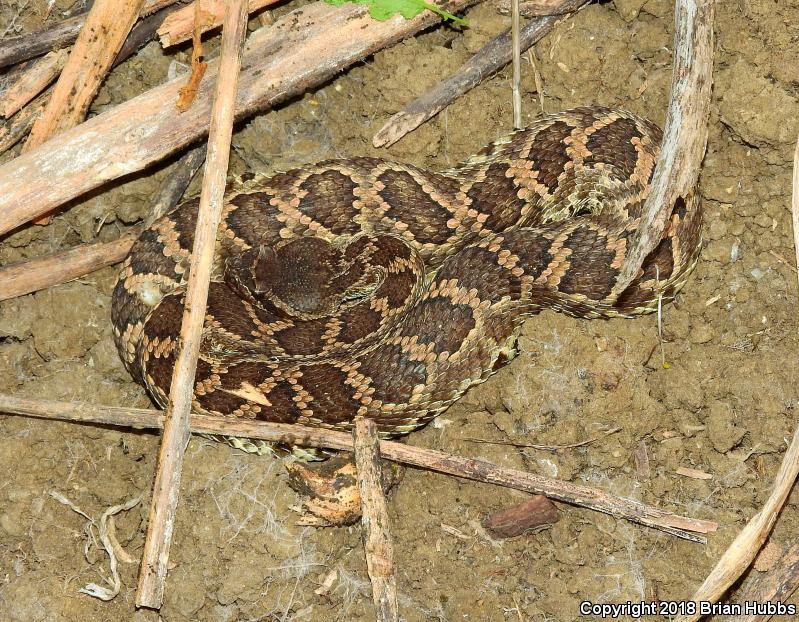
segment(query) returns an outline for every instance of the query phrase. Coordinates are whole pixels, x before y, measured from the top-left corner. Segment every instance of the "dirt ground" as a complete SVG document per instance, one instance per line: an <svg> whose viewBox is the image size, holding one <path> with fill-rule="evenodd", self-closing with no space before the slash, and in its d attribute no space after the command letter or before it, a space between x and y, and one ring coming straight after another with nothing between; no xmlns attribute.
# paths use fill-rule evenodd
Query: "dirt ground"
<svg viewBox="0 0 799 622"><path fill-rule="evenodd" d="M402 616L407 620L574 620L583 599L602 603L688 597L767 495L798 414L797 299L789 214L791 159L799 124L799 1L728 0L718 5L714 92L708 150L701 176L706 245L692 279L676 302L664 309L662 348L655 318L588 322L545 313L524 325L520 357L407 441L583 483L721 524L704 546L582 509L560 506L560 521L548 530L503 542L492 541L480 526L482 517L525 498L523 494L410 469L390 501ZM359 529L299 529L290 506L297 503L280 460L246 454L207 440L193 439L188 447L166 596L160 621L374 620ZM154 435L0 416L0 621L158 621L154 612L134 611L137 565L121 562L122 592L108 604L79 593L79 588L108 576L107 557L95 545L87 548L87 519L52 497L61 494L95 520L109 507L143 495L142 503L116 517L117 538L133 558L140 556L158 442ZM391 114L454 70L510 22L487 3L468 11L469 29L437 28L379 53L324 86L281 108L243 123L234 137L232 171L284 169L321 158L376 155L433 167L452 165L511 127L509 70L499 73L387 151L371 148L371 137ZM526 119L576 105L621 105L663 124L667 102L673 29L671 0L618 0L587 7L540 42L523 62L523 100ZM0 393L145 407L150 401L123 369L112 342L108 306L117 271L111 267L61 287L0 303ZM96 239L110 240L143 217L171 166L167 164L77 203L47 227L27 227L0 241L0 263L5 265ZM98 111L166 80L173 62L187 62L186 49L168 55L153 43L112 73L92 109ZM0 33L26 32L41 24L45 2L0 2ZM799 493L793 492L771 539L780 546L795 540L799 528ZM569 444L593 438L590 445L552 451L513 447L508 443ZM680 466L706 471L711 479L691 479L674 473ZM71 2L57 0L51 20Z"/></svg>

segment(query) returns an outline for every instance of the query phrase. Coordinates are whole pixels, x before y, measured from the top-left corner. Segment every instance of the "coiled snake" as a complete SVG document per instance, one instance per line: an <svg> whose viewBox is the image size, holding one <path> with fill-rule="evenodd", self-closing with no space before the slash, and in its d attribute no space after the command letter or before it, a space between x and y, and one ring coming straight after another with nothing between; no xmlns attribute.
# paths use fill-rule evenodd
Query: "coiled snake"
<svg viewBox="0 0 799 622"><path fill-rule="evenodd" d="M228 192L222 220L194 393L194 409L199 413L348 429L357 414L373 418L385 438L420 428L515 355L515 336L523 320L547 307L584 318L626 317L650 311L679 291L695 263L700 245L700 208L695 196L677 205L660 244L646 260L638 278L616 299L610 295L630 239L636 230L659 149L661 133L655 125L626 111L596 107L575 109L548 116L487 146L454 169L436 173L376 158L332 160L268 177L246 175ZM176 351L198 200L187 201L143 232L124 263L113 297L112 316L117 347L131 375L148 388L157 403L165 405Z"/></svg>

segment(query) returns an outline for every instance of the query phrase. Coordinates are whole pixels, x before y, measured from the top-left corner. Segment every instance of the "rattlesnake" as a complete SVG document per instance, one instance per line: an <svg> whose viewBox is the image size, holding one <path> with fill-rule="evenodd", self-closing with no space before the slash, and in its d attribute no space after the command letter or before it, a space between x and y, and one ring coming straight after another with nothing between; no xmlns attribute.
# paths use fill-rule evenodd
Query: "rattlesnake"
<svg viewBox="0 0 799 622"><path fill-rule="evenodd" d="M401 435L424 425L514 356L516 335L523 319L549 307L582 318L626 317L648 312L677 293L695 264L701 242L701 212L696 195L678 203L659 246L650 254L636 280L616 299L610 294L640 215L659 150L661 132L654 124L621 109L577 108L546 117L491 144L455 168L439 173L376 158L330 160L272 176L243 175L228 191L217 237L216 257L195 383L193 409L199 413L349 429L356 414L375 419L382 437ZM142 233L123 265L113 297L112 316L117 347L130 373L164 406L174 365L198 200L188 200Z"/></svg>

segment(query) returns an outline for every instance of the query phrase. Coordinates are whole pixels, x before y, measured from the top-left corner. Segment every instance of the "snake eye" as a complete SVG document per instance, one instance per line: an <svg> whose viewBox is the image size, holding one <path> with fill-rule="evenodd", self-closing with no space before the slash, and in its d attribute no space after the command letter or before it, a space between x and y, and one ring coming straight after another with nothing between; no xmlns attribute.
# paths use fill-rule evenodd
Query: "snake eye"
<svg viewBox="0 0 799 622"><path fill-rule="evenodd" d="M341 297L342 304L346 304L354 302L360 302L370 297L378 287L382 284L386 277L386 270L376 267L369 270L367 274L361 281L348 288Z"/></svg>

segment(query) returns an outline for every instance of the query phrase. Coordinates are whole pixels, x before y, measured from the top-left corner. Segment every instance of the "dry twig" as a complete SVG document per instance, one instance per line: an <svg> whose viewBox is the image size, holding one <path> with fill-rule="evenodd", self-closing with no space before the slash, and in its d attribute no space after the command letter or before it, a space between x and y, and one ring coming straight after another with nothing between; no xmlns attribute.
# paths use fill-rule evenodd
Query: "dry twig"
<svg viewBox="0 0 799 622"><path fill-rule="evenodd" d="M205 160L206 156L206 144L201 144L188 152L183 156L174 169L168 176L150 213L145 220L145 226L148 227L174 208L183 196L191 181Z"/></svg>
<svg viewBox="0 0 799 622"><path fill-rule="evenodd" d="M520 0L519 5L519 9L520 15L527 18L554 15L562 15L571 11L568 9L564 9L562 0ZM512 12L512 0L500 0L496 3L496 8L499 13L505 15L510 15Z"/></svg>
<svg viewBox="0 0 799 622"><path fill-rule="evenodd" d="M190 435L189 418L212 265L216 233L221 216L229 158L238 78L247 23L246 0L233 0L228 6L222 37L219 74L210 123L206 169L203 181L186 293L186 299L175 366L171 384L163 434L136 599L137 606L160 608L162 601L181 474L182 458Z"/></svg>
<svg viewBox="0 0 799 622"><path fill-rule="evenodd" d="M193 35L195 24L195 7L199 6L202 13L210 17L208 21L203 20L202 33L219 27L222 22L226 3L222 0L196 0L193 4L180 9L165 19L158 30L158 34L162 47L166 48L189 40ZM248 13L252 13L277 2L279 0L249 0L248 7Z"/></svg>
<svg viewBox="0 0 799 622"><path fill-rule="evenodd" d="M10 87L15 83L20 80L24 73L34 65L35 61L31 60L20 63L13 67L0 72L0 97L4 97Z"/></svg>
<svg viewBox="0 0 799 622"><path fill-rule="evenodd" d="M467 438L466 441L470 442L497 445L510 446L518 448L528 448L546 451L555 451L582 447L593 443L612 434L619 432L622 428L616 427L605 431L600 435L585 440L572 443L552 445L524 443L520 443L508 441L496 441L478 438Z"/></svg>
<svg viewBox="0 0 799 622"><path fill-rule="evenodd" d="M704 542L702 538L688 532L707 533L715 531L718 527L715 522L685 517L633 500L612 495L599 490L514 469L500 467L484 460L465 458L430 449L418 448L391 441L380 441L381 456L389 460L467 479L494 484L535 494L542 494L552 499L592 509L658 529L689 540ZM343 432L292 425L191 415L191 430L196 433L251 438L290 445L352 451L352 436ZM143 429L160 428L163 423L163 412L151 410L122 408L30 399L0 395L0 412L85 423L96 423Z"/></svg>
<svg viewBox="0 0 799 622"><path fill-rule="evenodd" d="M712 474L696 469L685 467L680 467L675 470L675 474L685 477L701 480L708 480L713 478Z"/></svg>
<svg viewBox="0 0 799 622"><path fill-rule="evenodd" d="M784 602L799 586L799 544L795 544L780 554L776 566L764 572L750 572L743 589L735 599L739 602L773 603ZM728 618L725 622L765 622L770 619L772 615L750 613Z"/></svg>
<svg viewBox="0 0 799 622"><path fill-rule="evenodd" d="M0 131L0 154L13 146L27 134L36 120L41 114L50 97L51 91L47 90L40 96L8 121ZM142 19L136 24L122 46L113 63L114 68L129 58L154 37L157 28L170 13L176 10L176 5L169 5ZM29 68L27 63L18 65L19 70L14 72L20 76L14 82L25 83L36 82L43 83L40 76L28 75ZM16 106L12 106L11 90L9 87L4 98L8 98L5 104L7 117ZM33 94L37 86L19 86L21 92ZM54 71L53 80L64 66L59 57L58 72ZM66 60L67 50L60 50L52 54L62 55ZM38 68L34 66L29 72L34 73Z"/></svg>
<svg viewBox="0 0 799 622"><path fill-rule="evenodd" d="M522 129L521 97L520 89L521 77L520 21L519 6L519 0L512 0L512 24L511 28L512 42L512 97L513 125L514 129Z"/></svg>
<svg viewBox="0 0 799 622"><path fill-rule="evenodd" d="M733 541L705 580L690 599L698 604L700 601L717 602L750 565L771 531L782 507L799 473L799 427L798 425L775 480L772 492L760 511L752 518ZM677 618L677 622L692 622L700 618L699 613Z"/></svg>
<svg viewBox="0 0 799 622"><path fill-rule="evenodd" d="M63 20L51 26L44 27L34 32L13 37L9 37L0 43L0 69L17 64L58 49L71 45L77 38L86 21L86 16L88 9L81 13ZM146 0L140 12L142 16L147 16L167 6L174 4L177 0Z"/></svg>
<svg viewBox="0 0 799 622"><path fill-rule="evenodd" d="M178 91L185 79L181 78L151 90L50 139L46 147L38 148L0 166L0 235L25 223L104 183L139 170L170 155L205 134L210 110L211 85L215 81L216 62L212 61L205 81L192 108L181 115L175 111L174 102ZM411 20L374 21L358 4L334 7L320 1L288 14L269 28L260 29L250 36L244 57L236 108L238 118L265 108L323 82L351 64L436 22L439 18L428 10ZM451 12L461 10L479 0L453 0L442 7ZM57 184L53 183L52 170L64 172Z"/></svg>
<svg viewBox="0 0 799 622"><path fill-rule="evenodd" d="M128 234L112 242L100 242L82 245L63 251L25 262L21 262L0 268L0 301L12 298L71 281L88 273L122 261L129 251L136 237L136 234Z"/></svg>
<svg viewBox="0 0 799 622"><path fill-rule="evenodd" d="M133 0L121 4L114 0L96 0L89 12L86 21L64 66L42 113L34 122L22 151L30 151L48 140L51 136L80 123L84 118L93 99L138 16L144 0ZM45 215L35 222L39 224L48 224L49 216Z"/></svg>
<svg viewBox="0 0 799 622"><path fill-rule="evenodd" d="M169 16L180 9L181 4L178 0L174 0L154 12L150 13L147 0L145 0L145 4L141 11L139 20L131 30L129 35L125 40L113 63L115 67L126 60L146 44L155 38L158 29Z"/></svg>
<svg viewBox="0 0 799 622"><path fill-rule="evenodd" d="M82 245L43 257L0 268L0 301L20 296L74 280L102 268L122 261L129 251L138 234L135 230L111 242L98 242ZM206 152L204 144L188 152L169 175L162 188L150 214L145 221L146 227L175 207L182 197L191 180L205 159Z"/></svg>
<svg viewBox="0 0 799 622"><path fill-rule="evenodd" d="M394 571L393 550L387 506L382 484L382 471L380 461L380 443L375 422L358 416L355 421L353 432L353 443L362 512L362 534L366 555L368 573L372 584L373 598L376 610L376 618L378 622L395 622L399 619L397 600L396 580Z"/></svg>
<svg viewBox="0 0 799 622"><path fill-rule="evenodd" d="M792 186L792 222L794 239L796 263L797 280L799 285L799 139L798 137L794 155Z"/></svg>
<svg viewBox="0 0 799 622"><path fill-rule="evenodd" d="M714 46L713 42L714 0L675 0L675 36L669 104L660 155L654 173L637 232L628 244L628 251L613 290L616 295L620 295L639 273L643 261L660 242L666 225L678 203L693 204L699 201L696 185L707 142Z"/></svg>
<svg viewBox="0 0 799 622"><path fill-rule="evenodd" d="M66 50L59 50L49 53L38 60L20 76L20 78L3 93L3 98L0 104L0 116L8 118L20 110L42 92L60 73L66 62L68 54Z"/></svg>
<svg viewBox="0 0 799 622"><path fill-rule="evenodd" d="M138 16L144 0L136 0L120 3L116 0L96 0L89 12L84 25L56 84L50 99L41 117L35 122L25 147L27 151L40 145L52 135L79 124L84 118L89 106Z"/></svg>
<svg viewBox="0 0 799 622"><path fill-rule="evenodd" d="M6 122L0 130L0 154L17 144L29 131L35 121L40 115L46 105L50 95L49 89L31 102Z"/></svg>
<svg viewBox="0 0 799 622"><path fill-rule="evenodd" d="M196 97L203 77L208 67L208 63L204 59L201 37L204 28L208 27L212 22L212 17L204 13L201 2L195 2L191 7L193 11L192 39L191 71L188 79L180 90L176 105L177 110L183 113L190 107Z"/></svg>
<svg viewBox="0 0 799 622"><path fill-rule="evenodd" d="M435 115L457 98L470 90L511 61L513 46L511 32L506 32L493 39L451 76L409 104L400 112L392 116L373 137L373 146L378 147L386 147L393 144L405 135ZM556 16L547 16L530 21L520 32L519 50L526 50L548 33L562 17ZM557 7L559 11L574 11L585 4L588 0L559 0Z"/></svg>
<svg viewBox="0 0 799 622"><path fill-rule="evenodd" d="M717 602L753 561L769 535L786 500L799 474L799 425L797 425L774 482L771 493L761 509L745 526L733 541L691 599L698 603L702 601ZM799 269L799 138L797 143L794 155L792 194L792 217L797 266ZM677 618L679 622L692 622L700 618L699 614Z"/></svg>
<svg viewBox="0 0 799 622"><path fill-rule="evenodd" d="M44 28L35 32L8 38L0 44L0 69L14 65L69 45L75 41L85 21L85 13L64 20L53 26Z"/></svg>

